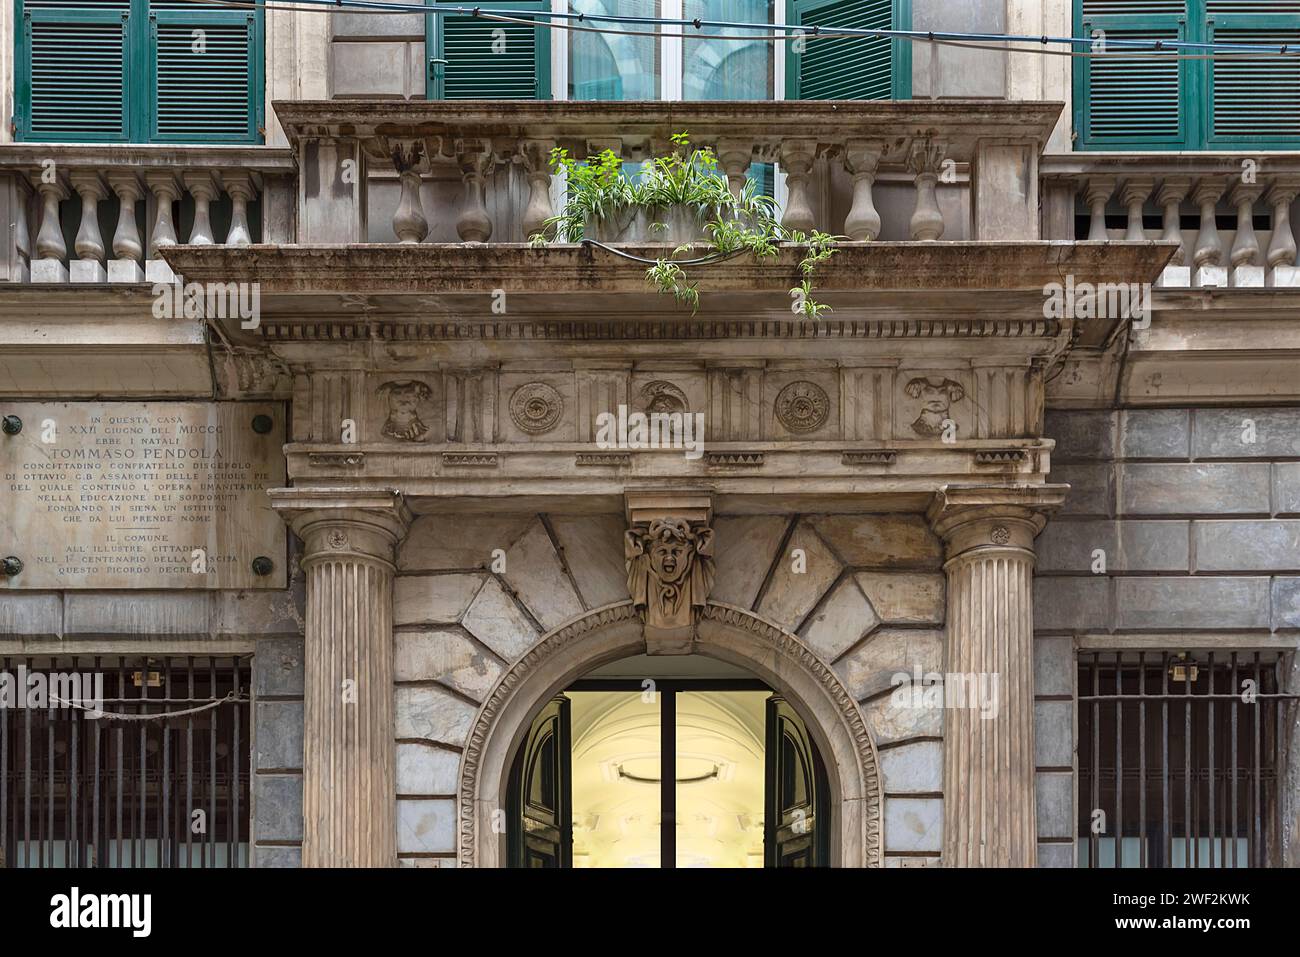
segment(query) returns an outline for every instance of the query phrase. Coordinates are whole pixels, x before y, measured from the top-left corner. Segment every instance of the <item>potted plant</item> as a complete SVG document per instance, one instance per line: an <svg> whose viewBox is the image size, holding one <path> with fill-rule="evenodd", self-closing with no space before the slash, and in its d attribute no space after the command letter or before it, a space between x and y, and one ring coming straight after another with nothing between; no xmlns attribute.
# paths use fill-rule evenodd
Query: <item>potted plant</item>
<svg viewBox="0 0 1300 957"><path fill-rule="evenodd" d="M558 147L551 152L552 168L567 175L566 205L531 240L542 245L550 239L563 242L667 242L675 245L667 256L651 259L620 253L648 264L646 280L696 311L699 304L699 286L687 273L688 267L718 262L748 253L760 259L773 259L783 243L806 248L799 265L801 283L790 290L798 314L815 319L830 308L814 299L812 281L817 267L831 257L838 237L816 231L809 235L782 226L776 217L776 204L773 198L759 194L753 182L747 182L738 196L732 193L711 148L692 148L686 131L672 135L673 152L648 160L634 177L625 174L621 158L609 150L580 162Z"/></svg>

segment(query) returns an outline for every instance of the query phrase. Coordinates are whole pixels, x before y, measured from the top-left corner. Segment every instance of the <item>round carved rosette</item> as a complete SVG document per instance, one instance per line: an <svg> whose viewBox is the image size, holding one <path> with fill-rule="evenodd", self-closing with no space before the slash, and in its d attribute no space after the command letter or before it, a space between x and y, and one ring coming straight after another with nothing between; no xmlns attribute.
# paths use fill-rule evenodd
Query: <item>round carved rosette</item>
<svg viewBox="0 0 1300 957"><path fill-rule="evenodd" d="M1010 530L1006 526L998 525L992 529L990 537L994 544L1003 545L1009 543L1011 536Z"/></svg>
<svg viewBox="0 0 1300 957"><path fill-rule="evenodd" d="M789 383L777 395L775 409L778 420L791 432L811 432L823 427L829 415L830 403L826 391L814 382L803 380Z"/></svg>
<svg viewBox="0 0 1300 957"><path fill-rule="evenodd" d="M545 383L536 382L523 385L515 390L509 402L509 410L512 420L519 429L530 434L543 434L552 430L557 426L563 413L563 398L556 389Z"/></svg>

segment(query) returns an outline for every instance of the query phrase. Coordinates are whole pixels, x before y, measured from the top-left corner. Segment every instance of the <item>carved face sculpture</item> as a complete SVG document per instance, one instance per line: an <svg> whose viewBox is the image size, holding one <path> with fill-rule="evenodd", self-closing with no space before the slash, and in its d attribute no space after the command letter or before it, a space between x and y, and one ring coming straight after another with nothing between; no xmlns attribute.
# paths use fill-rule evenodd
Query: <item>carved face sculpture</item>
<svg viewBox="0 0 1300 957"><path fill-rule="evenodd" d="M959 383L947 378L940 379L917 377L908 382L905 388L906 395L921 400L920 413L912 425L913 430L919 434L926 435L938 434L943 431L943 421L948 418L951 405L964 397L965 393L964 387Z"/></svg>
<svg viewBox="0 0 1300 957"><path fill-rule="evenodd" d="M694 546L686 541L670 537L661 537L652 543L650 551L650 561L652 569L663 583L675 583L688 571L693 555Z"/></svg>
<svg viewBox="0 0 1300 957"><path fill-rule="evenodd" d="M382 430L382 435L409 441L422 441L430 432L419 417L419 403L428 399L432 394L430 388L423 382L411 380L399 382L385 382L379 388L380 394L387 395L388 415Z"/></svg>

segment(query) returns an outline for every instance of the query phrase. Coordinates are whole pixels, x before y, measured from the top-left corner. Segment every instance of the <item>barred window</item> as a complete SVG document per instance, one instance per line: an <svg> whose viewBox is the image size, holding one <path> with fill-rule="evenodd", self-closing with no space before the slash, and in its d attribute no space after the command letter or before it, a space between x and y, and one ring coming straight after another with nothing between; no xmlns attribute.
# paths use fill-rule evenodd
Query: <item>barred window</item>
<svg viewBox="0 0 1300 957"><path fill-rule="evenodd" d="M0 867L247 867L250 824L250 658L117 658L84 656L69 658L0 658L0 675L8 692L0 706Z"/></svg>
<svg viewBox="0 0 1300 957"><path fill-rule="evenodd" d="M1078 674L1078 864L1085 867L1170 868L1281 867L1282 791L1279 785L1280 754L1288 716L1294 714L1295 696L1282 694L1283 656L1270 652L1177 653L1153 652L1097 652L1081 655Z"/></svg>

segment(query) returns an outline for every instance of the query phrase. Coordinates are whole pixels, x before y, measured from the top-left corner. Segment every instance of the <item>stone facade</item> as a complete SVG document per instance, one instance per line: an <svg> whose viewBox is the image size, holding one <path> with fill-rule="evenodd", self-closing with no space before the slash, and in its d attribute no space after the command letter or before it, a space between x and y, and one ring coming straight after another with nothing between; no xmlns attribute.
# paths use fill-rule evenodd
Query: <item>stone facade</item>
<svg viewBox="0 0 1300 957"><path fill-rule="evenodd" d="M499 817L519 740L544 701L597 667L631 655L688 653L742 668L786 696L807 723L833 774L833 863L848 866L1076 866L1089 804L1081 783L1079 663L1095 652L1283 654L1284 694L1300 693L1300 409L1296 221L1300 156L1271 154L1259 193L1211 195L1233 157L1071 153L1067 58L915 44L910 102L704 104L425 102L421 17L278 12L268 17L268 145L254 148L0 145L0 207L16 225L0 270L0 404L178 400L282 408L288 427L267 501L283 521L288 588L34 589L16 573L0 579L0 656L251 655L250 859L253 866L496 866L506 859ZM552 147L610 147L637 161L684 126L717 149L734 187L753 161L776 163L785 218L849 236L817 279L833 312L805 321L788 310L798 254L701 266L702 307L692 314L646 287L644 266L586 246L524 244L563 195L543 160ZM1068 2L913 2L915 28L1069 34ZM655 406L702 415L709 429L701 454L598 445L600 415ZM262 305L252 326L229 314L156 319L153 280L257 285ZM1067 276L1078 283L1155 284L1150 320L1049 314L1044 291ZM1300 864L1300 713L1281 705L1278 861ZM996 675L999 709L991 716L925 696L931 676ZM647 555L652 524L691 547L697 575L669 589ZM222 228L177 235L172 206L189 223L213 201ZM119 224L113 236L72 235L83 207ZM1269 214L1269 230L1213 226L1218 214ZM146 231L115 212L139 200ZM1209 210L1198 233L1182 219Z"/></svg>

